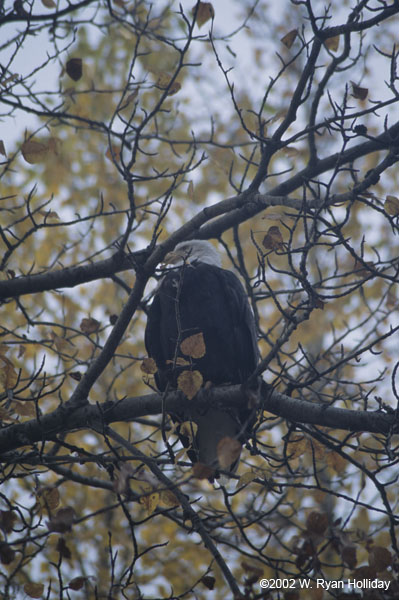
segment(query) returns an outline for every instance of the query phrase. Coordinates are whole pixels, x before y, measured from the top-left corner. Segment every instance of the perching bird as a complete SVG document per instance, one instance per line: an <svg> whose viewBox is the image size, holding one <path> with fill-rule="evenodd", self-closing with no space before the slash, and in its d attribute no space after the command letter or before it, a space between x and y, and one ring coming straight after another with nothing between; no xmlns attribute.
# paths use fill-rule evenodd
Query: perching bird
<svg viewBox="0 0 399 600"><path fill-rule="evenodd" d="M258 361L258 352L254 319L244 288L235 274L222 268L219 254L209 241L192 240L178 244L166 262L178 265L163 277L149 310L145 336L145 344L149 356L155 360L158 369L155 378L158 389L163 392L169 383L170 390L178 388L178 376L185 370L200 371L204 384L220 385L244 383L255 369ZM172 415L180 422L190 420L197 424L197 430L188 455L193 463L199 462L211 468L214 474L209 478L217 477L220 466L218 459L218 445L221 439L242 440L246 421L250 412L245 404L241 409L195 408L195 397L187 402L190 409L188 419L186 414ZM205 353L199 359L184 355L181 348L182 340L201 332L203 336ZM239 459L239 453L227 470L234 471ZM190 442L187 436L179 435L184 446L189 447Z"/></svg>

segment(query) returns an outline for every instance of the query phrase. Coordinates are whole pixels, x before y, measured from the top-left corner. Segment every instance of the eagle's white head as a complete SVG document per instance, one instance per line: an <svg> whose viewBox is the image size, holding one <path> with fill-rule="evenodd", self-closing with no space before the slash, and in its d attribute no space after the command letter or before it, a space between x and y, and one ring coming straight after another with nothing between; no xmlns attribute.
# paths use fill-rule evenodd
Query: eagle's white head
<svg viewBox="0 0 399 600"><path fill-rule="evenodd" d="M194 261L198 261L219 267L222 266L219 254L212 244L208 241L204 240L188 240L190 241L185 241L178 244L173 251L167 254L164 262L167 264L179 265L186 261L189 263Z"/></svg>

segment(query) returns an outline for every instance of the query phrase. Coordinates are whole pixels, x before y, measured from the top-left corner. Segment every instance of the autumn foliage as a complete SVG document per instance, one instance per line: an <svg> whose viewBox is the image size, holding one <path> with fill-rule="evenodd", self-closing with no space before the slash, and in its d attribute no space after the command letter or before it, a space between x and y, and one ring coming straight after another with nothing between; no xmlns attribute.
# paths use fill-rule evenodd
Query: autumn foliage
<svg viewBox="0 0 399 600"><path fill-rule="evenodd" d="M190 2L131 0L19 1L0 4L0 180L0 461L0 596L6 600L198 598L392 600L399 597L398 487L399 319L399 127L398 2L338 1L330 5L317 0ZM165 269L164 258L180 241L191 238L210 239L221 253L224 267L233 269L245 286L256 321L261 361L247 386L211 386L198 370L184 369L176 390L156 391L156 363L145 355L144 332L148 307ZM190 445L196 425L188 421L178 427L168 416L188 402L250 408L254 423L246 446L227 436L218 447L219 464L228 466L242 453L238 472L211 485L206 465L192 465L176 434L183 434ZM186 339L170 359L187 366L208 352L201 332ZM378 583L350 587L349 581Z"/></svg>

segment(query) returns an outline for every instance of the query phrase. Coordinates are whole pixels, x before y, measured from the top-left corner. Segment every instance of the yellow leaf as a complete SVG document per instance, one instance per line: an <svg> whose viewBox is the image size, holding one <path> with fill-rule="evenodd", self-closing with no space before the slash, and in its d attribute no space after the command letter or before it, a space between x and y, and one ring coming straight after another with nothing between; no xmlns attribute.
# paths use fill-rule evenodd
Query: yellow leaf
<svg viewBox="0 0 399 600"><path fill-rule="evenodd" d="M142 504L146 510L148 514L152 514L154 512L158 505L159 499L159 493L155 492L154 493L144 496L140 498L140 504Z"/></svg>
<svg viewBox="0 0 399 600"><path fill-rule="evenodd" d="M140 366L141 369L144 373L149 374L153 374L157 372L157 366L154 359L147 357L145 358L144 358Z"/></svg>
<svg viewBox="0 0 399 600"><path fill-rule="evenodd" d="M187 421L180 423L177 428L180 434L185 436L190 440L191 444L195 436L197 432L198 427L197 424L191 421Z"/></svg>
<svg viewBox="0 0 399 600"><path fill-rule="evenodd" d="M205 2L199 2L196 15L196 21L199 28L209 20L214 18L215 12L212 4ZM194 13L195 8L194 6L193 11Z"/></svg>
<svg viewBox="0 0 399 600"><path fill-rule="evenodd" d="M393 216L395 216L399 215L399 200L396 196L387 195L386 198L384 205L385 212Z"/></svg>
<svg viewBox="0 0 399 600"><path fill-rule="evenodd" d="M185 371L179 375L177 382L178 384L178 389L182 391L190 401L197 393L201 387L203 382L203 378L201 372L194 370L196 371Z"/></svg>
<svg viewBox="0 0 399 600"><path fill-rule="evenodd" d="M14 368L14 367L10 360L4 355L0 355L0 384L4 391L7 392L7 390L13 389L17 383L18 375Z"/></svg>
<svg viewBox="0 0 399 600"><path fill-rule="evenodd" d="M43 594L44 590L44 585L40 583L29 582L24 585L24 591L29 597L34 598L41 598Z"/></svg>
<svg viewBox="0 0 399 600"><path fill-rule="evenodd" d="M165 490L160 493L160 500L162 504L168 508L172 508L179 505L179 500L178 502L177 498L174 493L170 490Z"/></svg>
<svg viewBox="0 0 399 600"><path fill-rule="evenodd" d="M294 29L289 32L280 40L287 48L291 48L298 34L298 30Z"/></svg>
<svg viewBox="0 0 399 600"><path fill-rule="evenodd" d="M187 356L194 358L201 358L205 355L206 349L204 340L202 332L198 333L188 337L180 344L181 351Z"/></svg>
<svg viewBox="0 0 399 600"><path fill-rule="evenodd" d="M30 164L36 164L42 162L46 159L49 149L48 145L43 143L32 140L28 140L22 144L21 148L22 154L25 160Z"/></svg>
<svg viewBox="0 0 399 600"><path fill-rule="evenodd" d="M246 486L257 478L257 474L255 472L251 471L246 471L239 479L237 482L237 488L239 487Z"/></svg>

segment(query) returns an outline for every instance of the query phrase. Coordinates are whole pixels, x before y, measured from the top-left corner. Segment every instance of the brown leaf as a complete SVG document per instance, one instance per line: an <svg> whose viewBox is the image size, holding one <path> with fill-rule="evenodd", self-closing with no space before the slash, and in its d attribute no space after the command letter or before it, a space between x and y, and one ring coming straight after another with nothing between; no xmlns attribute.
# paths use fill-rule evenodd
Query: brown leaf
<svg viewBox="0 0 399 600"><path fill-rule="evenodd" d="M30 418L34 418L37 416L36 411L35 404L31 401L14 401L12 405L13 408L15 413L21 416L30 417Z"/></svg>
<svg viewBox="0 0 399 600"><path fill-rule="evenodd" d="M340 553L344 564L350 568L350 569L354 569L356 567L357 563L357 553L356 546L352 545L348 545L343 547Z"/></svg>
<svg viewBox="0 0 399 600"><path fill-rule="evenodd" d="M215 470L211 468L211 467L200 462L196 462L193 466L192 473L193 471L193 477L200 480L208 479L213 476Z"/></svg>
<svg viewBox="0 0 399 600"><path fill-rule="evenodd" d="M72 58L67 61L66 66L66 71L70 78L71 78L75 81L78 81L82 76L83 69L82 64L82 59L80 58Z"/></svg>
<svg viewBox="0 0 399 600"><path fill-rule="evenodd" d="M215 12L212 4L205 2L199 2L196 15L196 22L199 28L209 20L214 18ZM193 14L195 10L195 6L193 12Z"/></svg>
<svg viewBox="0 0 399 600"><path fill-rule="evenodd" d="M108 148L105 154L106 158L112 162L115 161L120 163L121 153L121 149L113 145L112 146Z"/></svg>
<svg viewBox="0 0 399 600"><path fill-rule="evenodd" d="M10 545L4 542L0 542L0 562L3 564L7 565L11 563L15 558L15 552Z"/></svg>
<svg viewBox="0 0 399 600"><path fill-rule="evenodd" d="M80 330L84 333L89 334L97 332L100 326L100 322L93 318L89 317L90 318L83 318L81 321L80 326Z"/></svg>
<svg viewBox="0 0 399 600"><path fill-rule="evenodd" d="M145 358L144 358L140 366L141 369L144 373L149 374L154 374L158 371L157 366L154 359L147 357Z"/></svg>
<svg viewBox="0 0 399 600"><path fill-rule="evenodd" d="M328 527L328 516L325 512L312 511L309 515L306 521L306 524L308 532L319 535L322 535Z"/></svg>
<svg viewBox="0 0 399 600"><path fill-rule="evenodd" d="M340 36L338 35L326 39L324 42L325 45L330 51L335 52L337 51L339 46Z"/></svg>
<svg viewBox="0 0 399 600"><path fill-rule="evenodd" d="M4 355L0 354L0 387L6 392L16 386L18 379L18 375L11 361Z"/></svg>
<svg viewBox="0 0 399 600"><path fill-rule="evenodd" d="M236 439L226 436L218 442L217 447L217 455L219 464L222 469L230 469L233 463L240 457L242 446L240 442Z"/></svg>
<svg viewBox="0 0 399 600"><path fill-rule="evenodd" d="M212 576L206 575L202 577L201 581L205 586L207 589L212 590L213 590L215 585L216 579Z"/></svg>
<svg viewBox="0 0 399 600"><path fill-rule="evenodd" d="M282 249L284 247L283 238L278 226L271 226L268 230L263 240L263 245L265 249L272 250Z"/></svg>
<svg viewBox="0 0 399 600"><path fill-rule="evenodd" d="M298 34L298 29L293 29L295 30L292 30L286 34L284 36L280 41L288 48L291 48Z"/></svg>
<svg viewBox="0 0 399 600"><path fill-rule="evenodd" d="M21 149L22 154L25 160L30 164L36 164L44 161L48 154L49 148L46 144L32 140L28 140L22 144Z"/></svg>
<svg viewBox="0 0 399 600"><path fill-rule="evenodd" d="M1 139L0 142L0 154L6 157L6 152L5 148L4 143Z"/></svg>
<svg viewBox="0 0 399 600"><path fill-rule="evenodd" d="M369 89L361 87L357 85L353 82L351 82L352 86L353 94L352 94L354 98L364 101L367 97Z"/></svg>
<svg viewBox="0 0 399 600"><path fill-rule="evenodd" d="M41 598L44 592L44 584L40 583L29 582L24 585L24 591L29 597L34 598Z"/></svg>
<svg viewBox="0 0 399 600"><path fill-rule="evenodd" d="M384 205L385 212L393 216L395 216L399 215L399 200L396 196L387 195L386 198Z"/></svg>
<svg viewBox="0 0 399 600"><path fill-rule="evenodd" d="M60 554L63 558L69 559L73 556L63 537L60 537L57 542L56 549Z"/></svg>
<svg viewBox="0 0 399 600"><path fill-rule="evenodd" d="M170 490L164 490L160 492L160 500L164 506L168 508L172 508L177 506L180 504L175 494Z"/></svg>
<svg viewBox="0 0 399 600"><path fill-rule="evenodd" d="M181 351L186 355L196 359L201 358L205 355L206 348L202 332L201 332L188 337L180 344Z"/></svg>
<svg viewBox="0 0 399 600"><path fill-rule="evenodd" d="M16 515L12 510L8 510L6 511L0 510L0 526L4 531L5 533L9 533L13 530L13 526L16 520Z"/></svg>
<svg viewBox="0 0 399 600"><path fill-rule="evenodd" d="M43 5L47 8L51 9L52 8L56 8L56 2L55 4L54 0L41 0Z"/></svg>
<svg viewBox="0 0 399 600"><path fill-rule="evenodd" d="M87 578L82 576L78 576L71 580L68 585L68 588L73 590L76 591L80 590L83 587L87 580Z"/></svg>
<svg viewBox="0 0 399 600"><path fill-rule="evenodd" d="M48 510L53 511L59 506L60 502L60 496L59 491L57 487L46 487L39 490L38 494L39 500L41 505L46 507Z"/></svg>
<svg viewBox="0 0 399 600"><path fill-rule="evenodd" d="M157 82L157 86L163 90L168 90L166 95L173 95L177 93L181 88L181 84L176 80L171 83L172 77L165 73L162 73L158 78Z"/></svg>
<svg viewBox="0 0 399 600"><path fill-rule="evenodd" d="M73 372L69 373L69 376L76 381L80 381L82 377L82 374L79 372Z"/></svg>
<svg viewBox="0 0 399 600"><path fill-rule="evenodd" d="M76 517L76 514L73 508L69 507L59 509L55 515L51 519L47 524L50 531L56 531L54 532L64 533L72 529L72 525Z"/></svg>
<svg viewBox="0 0 399 600"><path fill-rule="evenodd" d="M203 383L203 379L202 375L199 371L195 370L196 371L185 371L180 374L177 380L178 385L178 389L182 391L190 401L197 393L201 387Z"/></svg>
<svg viewBox="0 0 399 600"><path fill-rule="evenodd" d="M377 573L379 573L387 569L392 563L392 558L391 554L387 548L379 546L372 546L369 552L369 563L370 567L374 568Z"/></svg>

